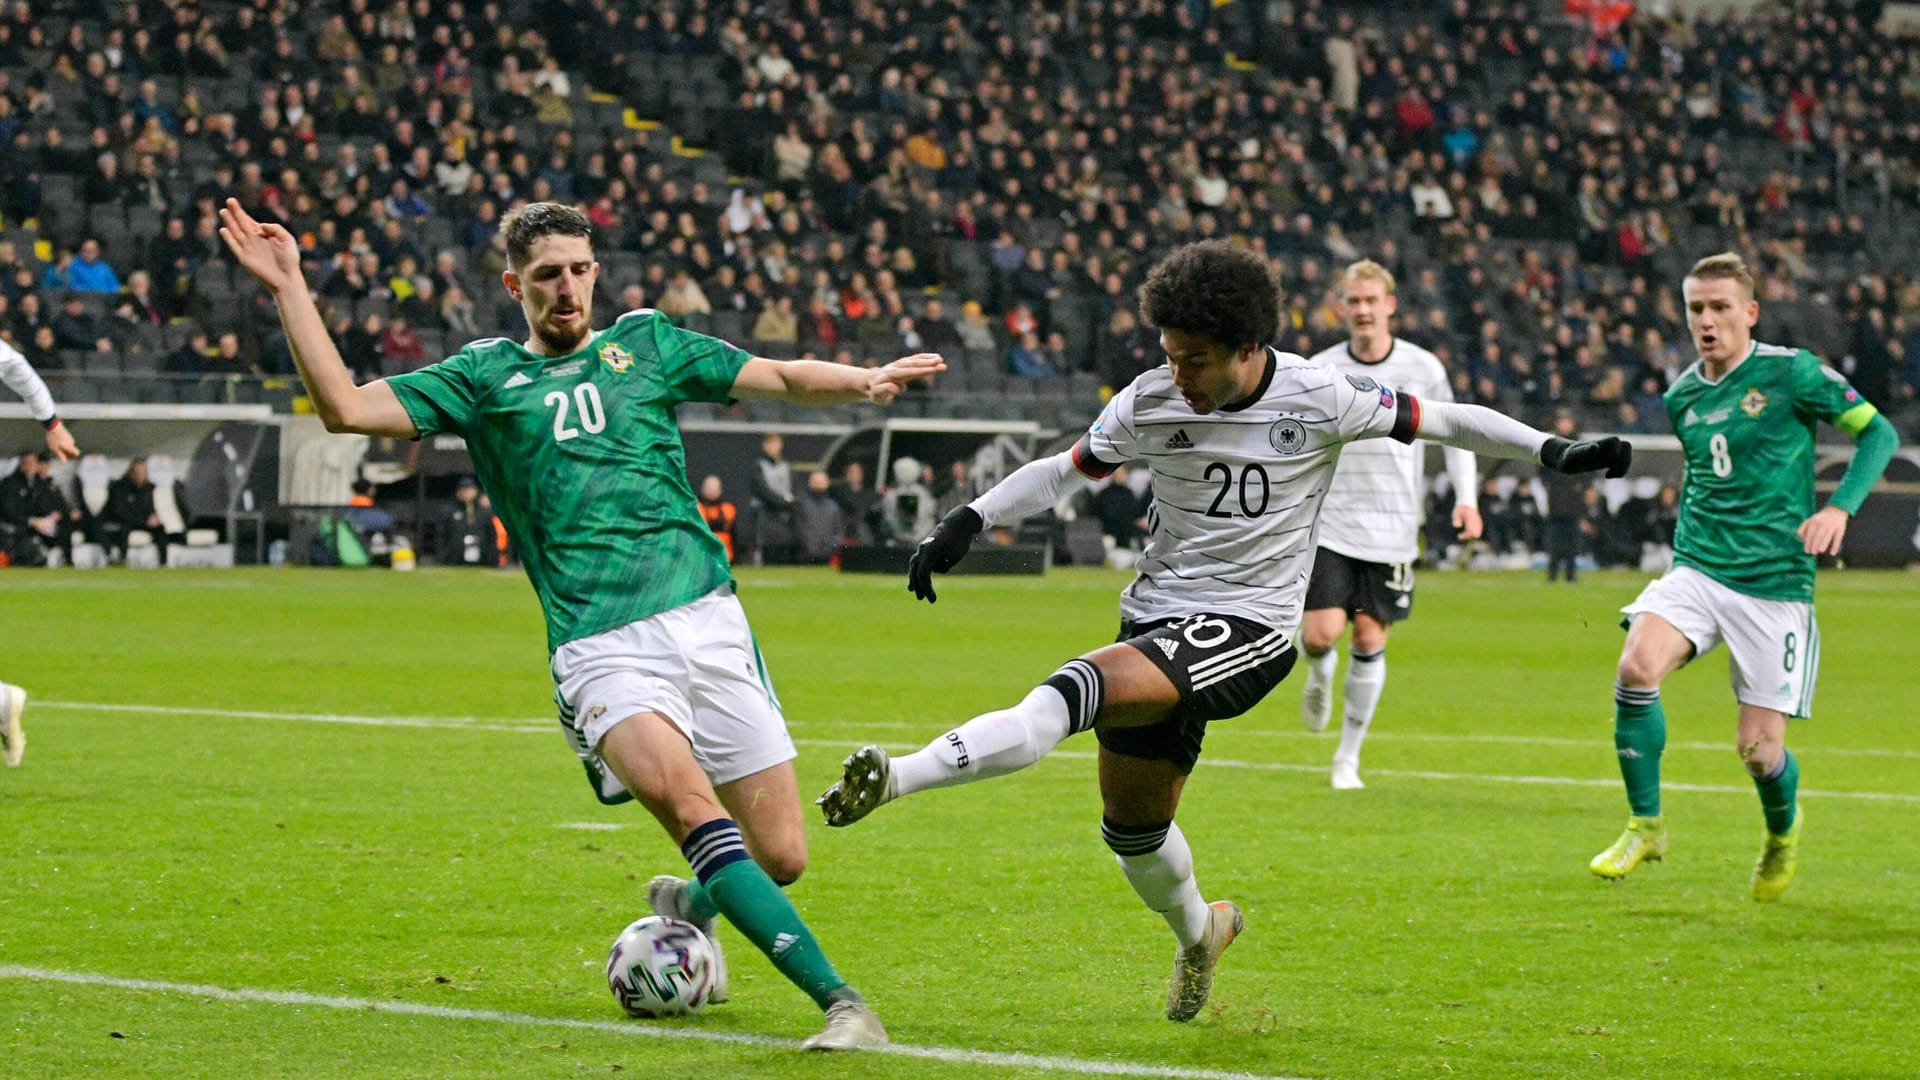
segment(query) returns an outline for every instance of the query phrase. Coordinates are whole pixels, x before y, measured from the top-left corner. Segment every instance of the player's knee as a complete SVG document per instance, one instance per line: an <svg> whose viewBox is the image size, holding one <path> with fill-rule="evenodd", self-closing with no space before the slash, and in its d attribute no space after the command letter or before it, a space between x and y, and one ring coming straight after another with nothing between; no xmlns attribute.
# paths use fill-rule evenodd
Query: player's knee
<svg viewBox="0 0 1920 1080"><path fill-rule="evenodd" d="M1377 653L1385 649L1388 636L1386 628L1376 623L1355 621L1352 639L1352 652L1361 655L1369 655Z"/></svg>
<svg viewBox="0 0 1920 1080"><path fill-rule="evenodd" d="M783 888L794 884L803 874L807 866L807 854L802 844L761 854L755 858L767 875Z"/></svg>
<svg viewBox="0 0 1920 1080"><path fill-rule="evenodd" d="M1664 674L1655 663L1637 651L1629 650L1622 654L1618 665L1616 678L1619 685L1628 687L1646 689L1657 688Z"/></svg>
<svg viewBox="0 0 1920 1080"><path fill-rule="evenodd" d="M1325 654L1339 640L1340 630L1317 626L1310 622L1302 626L1301 637L1301 646L1309 656L1317 657Z"/></svg>
<svg viewBox="0 0 1920 1080"><path fill-rule="evenodd" d="M1783 743L1759 737L1759 739L1744 740L1737 743L1736 749L1746 770L1756 779L1768 776L1784 750Z"/></svg>

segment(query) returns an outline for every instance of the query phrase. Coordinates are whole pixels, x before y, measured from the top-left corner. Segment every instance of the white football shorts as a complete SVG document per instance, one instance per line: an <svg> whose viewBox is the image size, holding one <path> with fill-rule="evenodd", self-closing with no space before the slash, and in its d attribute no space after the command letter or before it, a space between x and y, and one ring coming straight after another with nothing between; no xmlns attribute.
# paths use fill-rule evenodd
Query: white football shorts
<svg viewBox="0 0 1920 1080"><path fill-rule="evenodd" d="M694 601L622 627L563 644L551 660L562 731L596 783L603 801L623 801L624 789L599 758L598 746L612 727L638 713L653 712L663 716L688 738L695 759L714 785L729 783L796 757L796 751L741 604L727 586Z"/></svg>
<svg viewBox="0 0 1920 1080"><path fill-rule="evenodd" d="M1816 686L1820 640L1812 603L1758 598L1735 591L1690 566L1675 566L1660 578L1650 582L1632 603L1621 610L1629 618L1642 613L1654 614L1673 625L1694 645L1696 660L1710 652L1724 639L1729 648L1731 685L1737 701L1798 717L1809 717Z"/></svg>

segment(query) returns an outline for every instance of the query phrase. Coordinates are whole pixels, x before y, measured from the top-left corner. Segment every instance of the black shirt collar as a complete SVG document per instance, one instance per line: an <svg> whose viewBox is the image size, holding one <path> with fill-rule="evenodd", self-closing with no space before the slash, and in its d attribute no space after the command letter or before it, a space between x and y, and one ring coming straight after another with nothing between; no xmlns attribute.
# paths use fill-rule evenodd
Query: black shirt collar
<svg viewBox="0 0 1920 1080"><path fill-rule="evenodd" d="M1397 336L1389 336L1390 343L1388 352L1378 361L1370 361L1359 357L1353 352L1351 339L1346 343L1345 348L1348 355L1354 362L1370 366L1383 363L1390 358L1397 347Z"/></svg>
<svg viewBox="0 0 1920 1080"><path fill-rule="evenodd" d="M1227 412L1237 412L1242 411L1261 399L1269 389L1277 368L1277 353L1269 346L1267 351L1267 362L1260 382L1254 391L1244 399L1221 406L1220 411Z"/></svg>

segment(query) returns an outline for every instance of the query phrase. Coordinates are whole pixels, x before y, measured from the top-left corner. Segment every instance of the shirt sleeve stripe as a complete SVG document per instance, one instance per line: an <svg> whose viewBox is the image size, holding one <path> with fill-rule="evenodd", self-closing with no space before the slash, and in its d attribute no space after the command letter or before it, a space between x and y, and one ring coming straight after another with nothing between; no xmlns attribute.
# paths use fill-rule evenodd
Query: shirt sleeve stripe
<svg viewBox="0 0 1920 1080"><path fill-rule="evenodd" d="M1835 425L1856 439L1879 412L1872 403L1863 401L1840 414L1834 421Z"/></svg>
<svg viewBox="0 0 1920 1080"><path fill-rule="evenodd" d="M1076 470L1092 479L1104 479L1116 471L1121 463L1108 464L1097 459L1089 446L1087 437L1083 435L1074 445L1071 452L1072 463Z"/></svg>
<svg viewBox="0 0 1920 1080"><path fill-rule="evenodd" d="M1419 400L1412 395L1403 392L1397 395L1395 420L1389 433L1390 437L1400 442L1410 444L1416 439L1420 426L1421 418Z"/></svg>

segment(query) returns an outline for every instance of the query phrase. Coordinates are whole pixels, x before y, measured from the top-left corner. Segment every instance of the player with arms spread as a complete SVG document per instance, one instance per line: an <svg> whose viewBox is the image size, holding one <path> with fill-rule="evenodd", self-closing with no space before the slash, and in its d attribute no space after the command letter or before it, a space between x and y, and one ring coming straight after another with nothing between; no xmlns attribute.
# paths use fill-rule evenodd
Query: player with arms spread
<svg viewBox="0 0 1920 1080"><path fill-rule="evenodd" d="M1759 314L1752 275L1737 254L1723 253L1697 261L1682 286L1697 359L1666 392L1665 405L1684 452L1685 468L1672 568L1625 609L1628 634L1617 669L1615 744L1631 810L1628 826L1615 843L1590 861L1590 870L1603 878L1621 879L1642 862L1663 858L1670 843L1661 814L1659 768L1666 735L1659 686L1675 670L1726 641L1738 714L1736 748L1759 793L1768 836L1749 884L1755 900L1774 901L1794 879L1802 820L1796 801L1799 765L1784 743L1788 716L1810 716L1819 660L1819 634L1812 607L1817 555L1839 553L1847 526L1899 446L1896 431L1841 375L1806 350L1758 343L1750 336ZM1826 507L1814 511L1814 428L1823 419L1857 439L1856 453Z"/></svg>
<svg viewBox="0 0 1920 1080"><path fill-rule="evenodd" d="M710 928L722 914L827 1012L826 1029L805 1044L812 1049L849 1049L887 1041L879 1020L837 973L780 887L801 875L807 855L790 739L733 585L724 549L705 524L689 485L674 408L679 402L768 397L803 403L890 402L906 384L945 368L935 354L913 355L876 370L758 358L720 340L679 329L657 311L633 310L598 332L588 324L597 273L589 221L575 209L551 203L526 204L502 218L509 266L502 279L532 328L525 345L498 338L475 341L441 364L355 387L301 277L298 245L284 227L257 222L231 199L221 212L223 240L275 298L303 380L328 430L409 438L446 431L466 438L480 479L504 522L544 610L561 726L603 802L637 798L683 849L695 877L656 877L648 892L656 910Z"/></svg>
<svg viewBox="0 0 1920 1080"><path fill-rule="evenodd" d="M81 455L71 433L58 416L55 402L45 383L24 356L7 341L0 339L0 379L26 403L33 418L42 424L48 450L61 461L72 461ZM0 681L0 756L8 767L18 767L23 759L26 741L21 720L28 696L20 687Z"/></svg>
<svg viewBox="0 0 1920 1080"><path fill-rule="evenodd" d="M1365 787L1358 774L1360 751L1385 684L1385 652L1390 625L1410 616L1424 502L1424 447L1385 439L1354 444L1342 452L1320 516L1319 546L1307 591L1300 638L1306 657L1306 679L1302 697L1302 721L1308 731L1322 732L1330 719L1333 677L1339 658L1333 647L1352 621L1351 661L1345 684L1344 722L1331 770L1331 787L1345 791ZM1342 278L1342 311L1351 339L1309 358L1347 374L1364 375L1427 403L1454 400L1446 370L1434 354L1393 334L1390 322L1397 308L1393 276L1381 264L1366 259L1349 266ZM1477 465L1472 451L1447 446L1443 453L1455 500L1452 522L1462 540L1477 539L1483 528L1477 505Z"/></svg>
<svg viewBox="0 0 1920 1080"><path fill-rule="evenodd" d="M953 568L983 528L1007 525L1053 505L1077 486L1135 460L1149 463L1156 510L1137 578L1121 595L1119 641L1070 661L1013 707L974 718L897 761L873 745L850 754L842 778L819 799L829 825L850 825L884 803L921 790L1000 776L1031 765L1072 733L1096 731L1104 837L1138 896L1166 919L1179 944L1165 1010L1170 1020L1191 1020L1206 1002L1217 958L1243 926L1240 910L1227 900L1208 905L1195 884L1190 848L1172 818L1210 722L1244 714L1282 680L1291 667L1321 506L1343 445L1361 439L1424 437L1498 456L1535 459L1562 469L1625 471L1631 451L1622 441L1571 444L1480 407L1427 402L1270 348L1278 318L1278 286L1262 258L1218 241L1182 247L1152 271L1142 291L1143 313L1158 329L1167 360L1120 391L1070 452L1028 463L986 494L945 516L911 559L909 588L933 602L933 575Z"/></svg>

